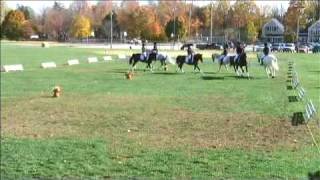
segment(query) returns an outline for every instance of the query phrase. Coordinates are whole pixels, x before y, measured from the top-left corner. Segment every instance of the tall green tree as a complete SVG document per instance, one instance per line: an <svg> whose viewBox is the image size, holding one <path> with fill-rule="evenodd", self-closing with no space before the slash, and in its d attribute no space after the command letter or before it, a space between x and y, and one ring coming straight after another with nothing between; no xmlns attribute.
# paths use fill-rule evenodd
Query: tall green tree
<svg viewBox="0 0 320 180"><path fill-rule="evenodd" d="M30 7L29 6L17 5L17 10L21 11L21 13L22 11L24 15L26 20L36 19L35 18L35 14L34 10Z"/></svg>
<svg viewBox="0 0 320 180"><path fill-rule="evenodd" d="M174 19L170 20L166 25L165 28L165 32L168 38L171 39L171 34L174 33L174 23L175 23L175 32L176 36L175 39L180 38L182 39L183 38L186 36L186 28L183 22L178 17L177 19L176 17L175 22L174 22Z"/></svg>

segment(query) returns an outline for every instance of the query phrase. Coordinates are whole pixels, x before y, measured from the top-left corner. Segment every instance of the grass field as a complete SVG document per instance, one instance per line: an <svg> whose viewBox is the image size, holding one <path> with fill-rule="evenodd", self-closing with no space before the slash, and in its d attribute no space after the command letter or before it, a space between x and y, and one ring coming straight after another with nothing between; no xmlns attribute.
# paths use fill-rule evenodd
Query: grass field
<svg viewBox="0 0 320 180"><path fill-rule="evenodd" d="M92 49L65 47L40 48L40 46L28 46L10 42L1 42L1 65L20 63L24 65L25 71L14 73L1 73L1 175L7 179L17 179L34 177L69 178L81 177L86 179L94 178L149 177L188 179L194 178L277 179L306 179L309 172L320 170L320 155L305 125L292 126L290 117L294 112L303 111L303 102L288 102L288 96L296 94L287 88L288 61L294 61L301 83L319 111L320 103L320 56L313 54L276 54L280 63L280 71L275 79L268 79L264 70L258 65L254 54L249 54L251 79L237 79L230 70L216 73L218 67L209 59L211 51L198 51L205 55L205 62L199 66L204 71L204 75L192 72L192 67L185 67L186 73L175 73L175 66L169 66L169 71L143 72L144 65L139 65L133 81L125 80L124 74L128 69L127 62L116 61L91 64L86 63L86 57L95 56L101 59L105 52L103 49ZM308 123L317 142L320 143L320 130L315 120ZM59 66L55 69L40 69L40 62L55 61ZM63 89L62 98L51 98L54 85L60 85ZM66 66L67 59L79 58L81 65ZM118 53L130 54L134 51L113 50L107 52L115 58ZM186 54L182 51L169 51L170 54Z"/></svg>

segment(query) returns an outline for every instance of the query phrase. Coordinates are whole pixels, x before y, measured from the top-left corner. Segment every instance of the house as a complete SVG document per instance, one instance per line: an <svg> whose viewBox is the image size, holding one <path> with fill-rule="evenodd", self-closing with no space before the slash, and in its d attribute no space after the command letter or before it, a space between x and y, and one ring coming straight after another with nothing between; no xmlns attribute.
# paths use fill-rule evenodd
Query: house
<svg viewBox="0 0 320 180"><path fill-rule="evenodd" d="M263 41L266 41L272 43L279 43L284 41L284 27L277 19L273 18L263 26L262 31L262 37Z"/></svg>
<svg viewBox="0 0 320 180"><path fill-rule="evenodd" d="M304 31L300 31L299 34L299 42L302 43L307 43L308 41L308 32Z"/></svg>
<svg viewBox="0 0 320 180"><path fill-rule="evenodd" d="M312 25L308 28L308 42L320 42L320 20L317 21Z"/></svg>

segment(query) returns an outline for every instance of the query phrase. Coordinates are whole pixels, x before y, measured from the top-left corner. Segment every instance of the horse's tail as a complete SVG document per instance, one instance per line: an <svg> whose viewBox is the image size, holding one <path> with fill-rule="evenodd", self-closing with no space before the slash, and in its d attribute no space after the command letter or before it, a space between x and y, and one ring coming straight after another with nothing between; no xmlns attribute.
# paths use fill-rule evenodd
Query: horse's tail
<svg viewBox="0 0 320 180"><path fill-rule="evenodd" d="M277 71L279 71L279 68L278 63L276 57L273 61L272 59L272 67Z"/></svg>
<svg viewBox="0 0 320 180"><path fill-rule="evenodd" d="M177 56L176 59L176 64L180 64L180 57L182 56Z"/></svg>
<svg viewBox="0 0 320 180"><path fill-rule="evenodd" d="M174 65L175 64L174 60L170 57L172 56L166 55L166 58L169 63Z"/></svg>
<svg viewBox="0 0 320 180"><path fill-rule="evenodd" d="M212 60L214 64L215 61L215 54L212 54Z"/></svg>

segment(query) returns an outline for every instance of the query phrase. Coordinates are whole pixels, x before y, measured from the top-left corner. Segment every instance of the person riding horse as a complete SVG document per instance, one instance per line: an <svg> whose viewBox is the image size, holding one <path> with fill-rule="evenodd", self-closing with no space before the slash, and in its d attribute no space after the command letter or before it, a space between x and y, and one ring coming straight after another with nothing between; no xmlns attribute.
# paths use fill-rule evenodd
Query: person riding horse
<svg viewBox="0 0 320 180"><path fill-rule="evenodd" d="M262 56L260 60L260 64L263 65L263 61L266 56L268 56L268 55L270 51L269 47L268 47L267 43L264 43L264 47L263 51L264 55Z"/></svg>
<svg viewBox="0 0 320 180"><path fill-rule="evenodd" d="M240 55L244 53L244 50L241 46L240 42L238 42L236 49L236 53L237 55L235 59L237 63L238 61L239 63Z"/></svg>
<svg viewBox="0 0 320 180"><path fill-rule="evenodd" d="M151 52L157 54L158 54L157 43L158 42L154 42L154 44L153 48Z"/></svg>
<svg viewBox="0 0 320 180"><path fill-rule="evenodd" d="M187 62L190 64L194 63L193 62L194 55L194 51L192 49L190 44L187 49L187 54L188 54L187 58Z"/></svg>
<svg viewBox="0 0 320 180"><path fill-rule="evenodd" d="M147 59L147 54L145 46L145 44L143 41L142 46L142 50L141 59L144 61L148 60Z"/></svg>
<svg viewBox="0 0 320 180"><path fill-rule="evenodd" d="M220 60L219 58L221 65L222 63L224 58L227 56L228 52L228 47L227 42L224 46L223 52L221 56L220 55Z"/></svg>

